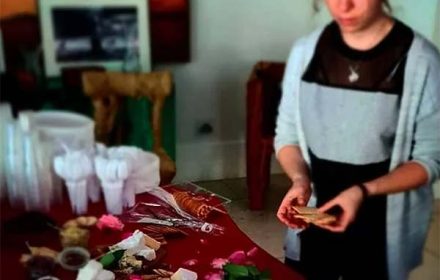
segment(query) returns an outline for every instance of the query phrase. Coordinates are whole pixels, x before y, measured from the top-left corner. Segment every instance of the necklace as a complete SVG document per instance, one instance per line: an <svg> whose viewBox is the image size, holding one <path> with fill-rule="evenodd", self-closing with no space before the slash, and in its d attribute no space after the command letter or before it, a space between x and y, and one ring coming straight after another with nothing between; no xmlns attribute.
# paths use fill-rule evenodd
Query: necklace
<svg viewBox="0 0 440 280"><path fill-rule="evenodd" d="M354 83L358 81L360 78L359 70L361 61L359 61L356 65L352 66L354 65L348 64L348 67L349 73L347 77L347 78L350 83ZM379 37L385 33L385 37L389 30L386 29L393 27L392 26L387 26L387 22L380 27L380 28L378 32L375 33L377 34L375 37L372 41L377 43L376 40ZM385 32L382 31L387 31Z"/></svg>
<svg viewBox="0 0 440 280"><path fill-rule="evenodd" d="M349 65L349 70L350 72L348 76L348 81L351 83L357 82L359 80L360 76L358 72L359 66L359 64L355 66Z"/></svg>

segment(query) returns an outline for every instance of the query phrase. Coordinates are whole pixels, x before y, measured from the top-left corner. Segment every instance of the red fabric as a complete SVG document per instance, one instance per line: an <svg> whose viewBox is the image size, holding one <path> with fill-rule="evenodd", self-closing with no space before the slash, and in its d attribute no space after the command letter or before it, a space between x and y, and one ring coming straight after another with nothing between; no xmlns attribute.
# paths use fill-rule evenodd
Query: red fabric
<svg viewBox="0 0 440 280"><path fill-rule="evenodd" d="M198 273L199 279L203 279L207 273L213 271L210 266L210 262L215 258L226 258L236 250L248 251L255 247L260 248L253 259L259 269L269 269L274 280L290 280L303 279L299 274L291 270L278 260L270 255L249 239L236 225L228 215L220 215L211 221L225 227L225 234L221 236L213 236L206 234L189 231L190 235L184 238L169 240L167 246L167 254L164 261L172 266L173 271L178 269L186 261L190 259L199 259L199 264L188 268ZM33 246L45 246L57 250L61 249L58 233L55 229L53 231L49 230L41 234L9 234L2 231L1 236L1 250L0 254L1 260L0 279L26 279L26 273L19 261L21 254L28 252L25 245L26 240ZM98 245L108 245L113 244L121 240L121 232L102 232L95 227L91 232L89 248L93 248ZM60 225L74 216L71 212L67 199L64 204L53 207L50 216ZM11 209L4 200L1 204L1 217L2 227L10 219L19 215L20 211ZM94 204L89 204L89 215L100 216L106 212L103 202ZM75 279L76 273L63 270L58 266L55 275L64 280ZM138 224L126 224L123 232L143 228ZM142 202L142 195L138 195L137 200Z"/></svg>

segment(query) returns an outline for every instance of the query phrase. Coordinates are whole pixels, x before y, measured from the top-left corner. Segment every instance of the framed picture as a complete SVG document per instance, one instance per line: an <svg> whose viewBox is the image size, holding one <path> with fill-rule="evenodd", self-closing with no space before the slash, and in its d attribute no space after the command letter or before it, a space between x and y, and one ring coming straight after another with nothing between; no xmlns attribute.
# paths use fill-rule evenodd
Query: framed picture
<svg viewBox="0 0 440 280"><path fill-rule="evenodd" d="M60 75L60 69L64 67L100 65L109 70L118 71L151 71L151 64L148 7L148 1L138 0L39 0L39 7L40 22L43 41L45 70L48 77L55 77Z"/></svg>

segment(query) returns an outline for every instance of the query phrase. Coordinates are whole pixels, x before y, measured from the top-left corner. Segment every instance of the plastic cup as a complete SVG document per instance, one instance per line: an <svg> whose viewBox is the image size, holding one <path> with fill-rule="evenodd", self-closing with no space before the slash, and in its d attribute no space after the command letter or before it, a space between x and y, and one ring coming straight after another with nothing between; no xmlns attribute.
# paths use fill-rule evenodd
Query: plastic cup
<svg viewBox="0 0 440 280"><path fill-rule="evenodd" d="M123 183L122 181L119 181L115 182L102 182L102 187L103 189L106 206L107 212L111 214L118 215L122 213L123 205Z"/></svg>
<svg viewBox="0 0 440 280"><path fill-rule="evenodd" d="M89 199L94 203L98 202L100 201L100 197L101 191L99 184L99 181L95 175L92 175L88 180L87 190Z"/></svg>
<svg viewBox="0 0 440 280"><path fill-rule="evenodd" d="M86 265L90 259L90 253L85 249L81 247L66 247L58 256L58 262L64 269L69 270L75 271L78 270Z"/></svg>
<svg viewBox="0 0 440 280"><path fill-rule="evenodd" d="M128 181L126 184L124 188L123 195L123 206L127 208L132 207L135 205L135 194L136 196L135 189L135 185L132 184Z"/></svg>
<svg viewBox="0 0 440 280"><path fill-rule="evenodd" d="M85 214L87 211L88 198L87 193L87 184L86 180L83 180L79 182L68 182L66 183L68 191L70 201L73 212L77 214Z"/></svg>

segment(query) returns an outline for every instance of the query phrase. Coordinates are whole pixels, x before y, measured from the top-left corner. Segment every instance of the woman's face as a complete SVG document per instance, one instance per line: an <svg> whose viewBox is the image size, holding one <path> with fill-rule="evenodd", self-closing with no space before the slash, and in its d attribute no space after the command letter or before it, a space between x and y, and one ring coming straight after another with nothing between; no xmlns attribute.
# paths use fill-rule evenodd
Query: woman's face
<svg viewBox="0 0 440 280"><path fill-rule="evenodd" d="M382 4L384 0L325 0L328 9L330 13L339 26L342 32L347 33L356 32L361 31L367 28L372 24L384 14Z"/></svg>

